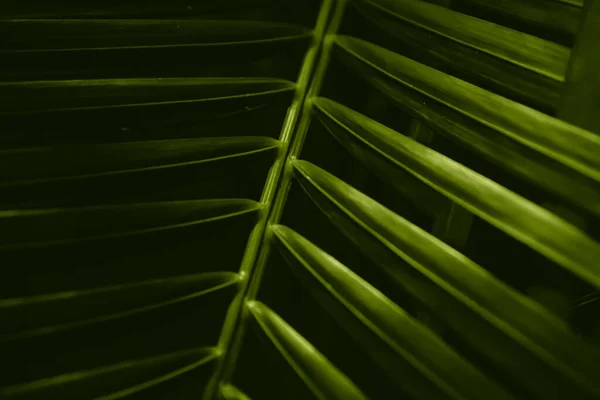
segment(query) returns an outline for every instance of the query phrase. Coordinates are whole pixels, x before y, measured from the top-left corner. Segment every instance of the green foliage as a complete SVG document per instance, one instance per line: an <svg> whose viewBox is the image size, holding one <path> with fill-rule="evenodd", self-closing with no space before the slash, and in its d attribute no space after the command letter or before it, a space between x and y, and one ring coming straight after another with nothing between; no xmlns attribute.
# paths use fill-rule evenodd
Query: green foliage
<svg viewBox="0 0 600 400"><path fill-rule="evenodd" d="M142 2L64 2L59 6L31 0L7 4L0 25L4 37L0 50L0 238L0 399L198 399L213 400L319 399L588 400L600 398L600 355L597 318L600 250L600 141L597 135L555 117L566 81L571 50L547 32L574 35L574 22L582 14L580 1L555 0L542 16L537 0L523 0L519 14L511 0L483 5L478 1L367 0ZM480 6L467 16L466 3Z"/></svg>

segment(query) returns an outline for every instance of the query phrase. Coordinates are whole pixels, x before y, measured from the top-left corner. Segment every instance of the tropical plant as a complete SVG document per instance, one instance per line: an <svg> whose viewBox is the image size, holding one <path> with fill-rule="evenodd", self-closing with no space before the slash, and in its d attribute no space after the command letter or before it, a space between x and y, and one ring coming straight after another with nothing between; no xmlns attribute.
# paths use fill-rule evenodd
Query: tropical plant
<svg viewBox="0 0 600 400"><path fill-rule="evenodd" d="M50 3L31 0L2 4L0 92L0 399L257 399L326 399L583 400L600 398L600 325L597 320L600 261L600 127L589 111L600 85L584 89L583 81L600 69L600 56L590 54L592 34L600 34L600 7L598 1L557 0L504 0L492 4L481 0L342 0L103 1Z"/></svg>

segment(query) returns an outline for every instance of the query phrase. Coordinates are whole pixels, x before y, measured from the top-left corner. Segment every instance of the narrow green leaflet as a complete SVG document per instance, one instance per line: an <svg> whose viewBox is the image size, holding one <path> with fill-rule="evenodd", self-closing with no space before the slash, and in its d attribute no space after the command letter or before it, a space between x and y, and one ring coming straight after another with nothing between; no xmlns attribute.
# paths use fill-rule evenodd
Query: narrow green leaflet
<svg viewBox="0 0 600 400"><path fill-rule="evenodd" d="M123 18L127 17L136 18L155 18L159 16L165 18L190 17L190 16L201 17L211 13L221 13L227 16L240 9L246 12L251 11L255 7L267 7L282 1L280 0L253 0L250 5L248 0L194 0L183 3L159 2L147 3L141 8L138 0L127 0L116 2L109 2L102 0L90 0L84 4L77 2L64 2L60 4L48 3L38 0L22 0L6 6L6 16L11 19L16 18L103 18Z"/></svg>
<svg viewBox="0 0 600 400"><path fill-rule="evenodd" d="M447 398L460 399L479 399L483 396L492 399L508 399L512 398L465 361L430 331L407 315L403 310L386 297L382 293L349 270L335 259L289 228L279 225L271 228L292 260L290 264L293 268L306 268L340 302L368 327L395 352L404 358L429 379L430 383L439 387Z"/></svg>
<svg viewBox="0 0 600 400"><path fill-rule="evenodd" d="M108 204L193 199L229 198L239 197L258 200L264 176L271 166L279 151L280 143L275 139L263 137L226 137L213 138L143 141L119 143L50 146L0 151L0 205L7 208L41 208ZM164 190L165 185L169 187L168 191Z"/></svg>
<svg viewBox="0 0 600 400"><path fill-rule="evenodd" d="M428 66L545 112L553 113L559 108L570 49L549 41L479 19L470 16L470 9L458 0L451 10L438 1L439 6L421 0L399 1L355 0L354 5L368 25L380 33L375 37L366 33L353 35L359 38L366 39Z"/></svg>
<svg viewBox="0 0 600 400"><path fill-rule="evenodd" d="M0 151L0 185L34 183L38 181L59 180L71 178L84 178L99 175L130 173L145 170L176 167L202 163L208 163L277 149L280 143L275 139L260 137L231 137L227 138L212 138L146 141L110 144L42 147Z"/></svg>
<svg viewBox="0 0 600 400"><path fill-rule="evenodd" d="M383 48L355 38L341 36L336 38L337 45L361 62L371 67L373 76L386 75L405 86L409 86L435 100L515 140L565 164L595 180L600 180L600 166L597 156L600 151L600 138L592 133L527 107L494 94L463 81L440 72Z"/></svg>
<svg viewBox="0 0 600 400"><path fill-rule="evenodd" d="M585 0L553 0L559 2L560 2L582 8Z"/></svg>
<svg viewBox="0 0 600 400"><path fill-rule="evenodd" d="M16 20L0 20L5 39L0 50L5 52L10 51L29 51L99 49L114 47L182 46L186 45L201 46L225 46L242 42L249 44L267 41L290 40L311 35L310 29L295 25L271 22L249 21L174 19L130 19L77 19L55 20L20 19Z"/></svg>
<svg viewBox="0 0 600 400"><path fill-rule="evenodd" d="M533 248L595 286L600 288L600 268L597 262L600 258L600 245L576 228L560 218L481 175L430 149L340 104L321 98L319 102L337 124L337 128L331 131L343 144L347 140L353 140L377 151L382 158L387 158L401 168L411 173L428 185L452 199L483 219Z"/></svg>
<svg viewBox="0 0 600 400"><path fill-rule="evenodd" d="M146 78L144 79L103 79L91 80L8 82L0 83L1 94L0 101L0 115L19 113L50 112L83 109L130 107L156 104L193 103L228 100L236 100L270 96L283 92L293 91L296 87L293 82L280 79L231 78Z"/></svg>
<svg viewBox="0 0 600 400"><path fill-rule="evenodd" d="M0 320L4 321L0 329L0 342L14 340L24 336L29 336L101 322L116 318L122 318L141 312L202 296L235 284L240 281L239 275L231 272L214 272L188 276L169 278L83 290L77 290L34 296L16 298L0 299Z"/></svg>
<svg viewBox="0 0 600 400"><path fill-rule="evenodd" d="M536 0L501 0L491 3L485 0L460 0L460 5L464 7L470 7L470 10L474 10L475 15L483 19L487 18L491 20L494 16L509 18L513 21L518 22L520 26L528 26L530 30L535 32L539 27L567 35L575 35L577 30L578 23L581 16L581 10L582 2L575 6L568 1L558 0L540 2ZM576 0L573 3L579 2Z"/></svg>
<svg viewBox="0 0 600 400"><path fill-rule="evenodd" d="M259 302L253 301L247 304L251 313L261 328L281 353L282 355L320 400L362 400L367 399L355 385L334 366L316 349L280 317L265 305Z"/></svg>
<svg viewBox="0 0 600 400"><path fill-rule="evenodd" d="M221 390L220 394L223 400L251 400L250 398L236 387L230 384L225 384L221 386Z"/></svg>
<svg viewBox="0 0 600 400"><path fill-rule="evenodd" d="M419 0L355 0L356 2L385 10L392 17L406 21L481 51L560 81L564 81L569 54L569 49L563 46L528 35L494 24L462 14L454 12L445 8Z"/></svg>
<svg viewBox="0 0 600 400"><path fill-rule="evenodd" d="M39 400L51 398L64 398L64 396L78 396L85 398L92 396L98 399L117 399L138 391L150 388L176 376L209 364L221 354L216 348L200 348L139 360L129 360L115 365L53 377L26 384L6 387L0 390L1 398L22 400L26 399Z"/></svg>
<svg viewBox="0 0 600 400"><path fill-rule="evenodd" d="M358 160L388 184L395 188L430 216L435 218L447 215L452 204L450 200L443 195L427 186L423 185L419 180L404 170L398 168L394 168L388 159L380 157L368 147L362 146L354 146L345 141L339 142L348 149L352 154ZM322 103L327 100L320 98L315 98L310 100L314 106L313 110L319 121L331 131L335 130L336 122L332 120L325 107L322 107ZM338 139L340 138L334 135Z"/></svg>
<svg viewBox="0 0 600 400"><path fill-rule="evenodd" d="M267 76L294 79L297 68L289 63L299 63L311 40L312 32L305 26L266 21L244 21L242 16L236 20L226 20L199 18L165 19L155 15L155 19L0 19L0 29L3 33L3 41L0 47L0 54L5 61L0 76L2 80L16 81L46 79L138 78L174 77L216 77ZM282 57L281 51L289 51L287 60ZM44 69L38 68L43 63Z"/></svg>
<svg viewBox="0 0 600 400"><path fill-rule="evenodd" d="M262 206L257 202L239 199L208 200L150 203L145 203L100 207L11 211L0 211L0 220L5 230L2 231L0 250L18 247L32 247L54 243L81 242L110 237L119 237L200 224L233 217L244 214L257 212Z"/></svg>
<svg viewBox="0 0 600 400"><path fill-rule="evenodd" d="M0 128L4 134L0 137L0 145L4 148L52 146L67 144L96 144L118 142L150 141L186 138L191 139L246 136L258 136L277 138L289 103L295 92L295 86L291 81L263 78L154 78L150 79L111 79L22 82L0 82Z"/></svg>

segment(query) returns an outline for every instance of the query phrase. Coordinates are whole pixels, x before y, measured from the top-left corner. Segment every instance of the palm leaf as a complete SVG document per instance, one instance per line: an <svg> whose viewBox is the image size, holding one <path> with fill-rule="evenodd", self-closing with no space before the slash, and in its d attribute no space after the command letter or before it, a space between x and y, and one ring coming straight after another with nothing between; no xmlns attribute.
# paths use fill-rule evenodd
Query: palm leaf
<svg viewBox="0 0 600 400"><path fill-rule="evenodd" d="M549 0L543 16L537 0L502 0L493 5L476 0L364 0L151 2L63 2L62 6L29 0L3 5L0 83L0 397L4 399L371 399L600 399L599 353L593 318L599 290L600 142L596 134L558 118L565 85L570 85L571 44L578 20L591 11L575 1Z"/></svg>

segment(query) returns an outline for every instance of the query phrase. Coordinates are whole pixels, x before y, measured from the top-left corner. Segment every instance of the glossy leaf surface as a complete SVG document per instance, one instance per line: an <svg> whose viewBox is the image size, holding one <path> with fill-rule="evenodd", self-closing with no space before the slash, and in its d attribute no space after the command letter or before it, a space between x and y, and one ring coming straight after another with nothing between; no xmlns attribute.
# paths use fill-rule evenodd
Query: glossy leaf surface
<svg viewBox="0 0 600 400"><path fill-rule="evenodd" d="M434 100L444 104L507 136L567 165L592 178L598 180L600 175L596 153L600 143L598 136L546 115L478 88L472 85L436 71L385 49L354 38L340 37L335 40L339 46L355 58L357 62L362 62L371 67L374 76L381 74L390 75L398 82L414 88Z"/></svg>
<svg viewBox="0 0 600 400"><path fill-rule="evenodd" d="M335 298L368 327L399 356L406 359L416 369L428 378L430 384L438 386L444 397L451 398L477 398L484 394L490 398L506 399L510 398L451 350L432 333L408 316L405 312L376 289L361 279L332 257L286 226L276 226L272 228L283 247L292 268L304 268L332 293Z"/></svg>
<svg viewBox="0 0 600 400"><path fill-rule="evenodd" d="M477 49L557 80L564 79L568 53L566 48L543 41L535 37L527 36L514 31L473 18L454 13L442 7L432 5L422 1L372 0L358 0L358 2L382 9L394 17L405 20L451 39L473 47Z"/></svg>
<svg viewBox="0 0 600 400"><path fill-rule="evenodd" d="M574 227L547 211L505 189L501 186L430 149L375 122L343 106L320 98L320 103L337 125L331 132L343 143L357 142L365 146L373 147L381 156L392 160L400 168L405 169L436 190L462 205L480 217L527 244L588 281L596 287L600 286L600 273L596 261L600 256L600 246ZM346 137L337 136L346 133Z"/></svg>
<svg viewBox="0 0 600 400"><path fill-rule="evenodd" d="M259 302L250 302L248 307L259 325L285 358L303 379L319 399L366 399L359 389L323 357L310 343L305 340L275 313Z"/></svg>

